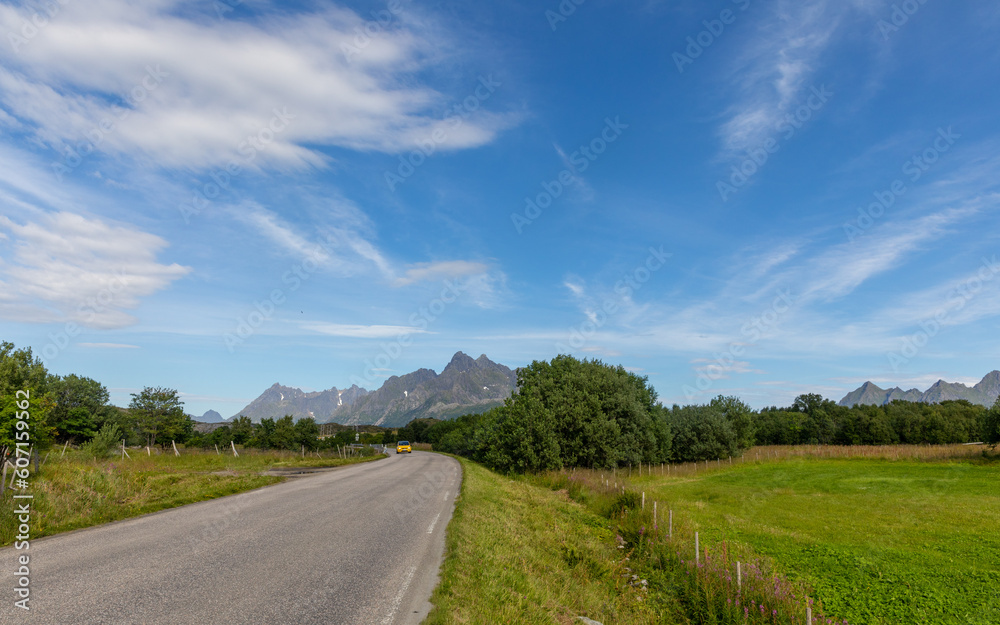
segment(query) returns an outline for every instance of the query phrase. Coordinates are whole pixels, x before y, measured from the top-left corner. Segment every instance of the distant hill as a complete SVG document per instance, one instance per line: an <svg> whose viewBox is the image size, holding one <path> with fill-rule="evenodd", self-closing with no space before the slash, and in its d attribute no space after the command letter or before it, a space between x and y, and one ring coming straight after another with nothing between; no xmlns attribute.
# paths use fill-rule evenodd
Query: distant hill
<svg viewBox="0 0 1000 625"><path fill-rule="evenodd" d="M209 410L200 417L192 417L195 421L203 423L217 423L226 421L221 414L214 410Z"/></svg>
<svg viewBox="0 0 1000 625"><path fill-rule="evenodd" d="M881 405L896 400L930 403L939 403L943 401L964 399L974 404L992 406L1000 393L1000 371L994 369L972 388L960 383L951 383L939 380L927 390L922 392L915 388L905 391L898 387L883 389L871 382L865 382L862 386L846 395L838 404L845 406L851 406L860 404Z"/></svg>
<svg viewBox="0 0 1000 625"><path fill-rule="evenodd" d="M356 386L341 392L335 388L317 393L305 393L299 389L274 384L235 416L244 415L257 423L263 418L273 418L291 414L297 419L313 416L319 423L334 422L345 425L370 424L386 427L400 427L414 419L427 417L446 419L469 413L483 412L502 403L516 388L516 373L509 368L491 361L485 354L476 359L458 351L440 375L430 369L423 368L407 374L388 378L379 389L371 392Z"/></svg>

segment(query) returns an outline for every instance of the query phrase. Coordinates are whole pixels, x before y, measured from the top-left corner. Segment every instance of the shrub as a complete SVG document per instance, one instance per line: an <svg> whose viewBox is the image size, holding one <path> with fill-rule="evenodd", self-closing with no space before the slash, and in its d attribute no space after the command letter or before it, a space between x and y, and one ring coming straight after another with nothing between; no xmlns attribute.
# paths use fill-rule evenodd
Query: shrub
<svg viewBox="0 0 1000 625"><path fill-rule="evenodd" d="M91 440L83 444L81 448L84 452L97 458L103 458L109 456L112 450L121 446L124 437L118 425L111 423L106 423L100 430Z"/></svg>

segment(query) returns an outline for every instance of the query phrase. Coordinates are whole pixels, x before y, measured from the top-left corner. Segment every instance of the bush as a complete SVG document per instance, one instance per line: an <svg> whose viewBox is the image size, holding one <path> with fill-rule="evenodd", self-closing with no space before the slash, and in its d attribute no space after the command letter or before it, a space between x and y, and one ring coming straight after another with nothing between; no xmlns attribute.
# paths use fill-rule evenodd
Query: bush
<svg viewBox="0 0 1000 625"><path fill-rule="evenodd" d="M119 448L122 445L123 435L120 428L115 423L106 423L100 430L91 440L83 444L81 448L84 452L96 458L104 458L111 454L112 450Z"/></svg>
<svg viewBox="0 0 1000 625"><path fill-rule="evenodd" d="M719 405L689 406L681 407L675 406L669 414L670 423L674 436L672 461L677 462L690 462L715 459L738 455L740 450L739 437L736 428Z"/></svg>

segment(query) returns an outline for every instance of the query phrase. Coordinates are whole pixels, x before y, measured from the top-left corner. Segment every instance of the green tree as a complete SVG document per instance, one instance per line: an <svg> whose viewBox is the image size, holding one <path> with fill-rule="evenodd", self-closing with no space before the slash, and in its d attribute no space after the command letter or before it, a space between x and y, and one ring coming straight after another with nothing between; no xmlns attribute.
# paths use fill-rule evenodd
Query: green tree
<svg viewBox="0 0 1000 625"><path fill-rule="evenodd" d="M309 417L301 419L294 424L295 437L295 441L299 446L303 446L307 449L312 450L316 449L318 446L319 427L316 423L314 418Z"/></svg>
<svg viewBox="0 0 1000 625"><path fill-rule="evenodd" d="M92 379L71 374L64 377L52 376L48 383L49 393L55 404L50 417L50 423L55 429L55 436L59 441L74 440L84 441L95 435L98 427L98 421L109 407L109 394L105 386Z"/></svg>
<svg viewBox="0 0 1000 625"><path fill-rule="evenodd" d="M263 418L254 430L254 434L251 440L251 446L261 449L269 449L275 447L273 439L276 425L274 418Z"/></svg>
<svg viewBox="0 0 1000 625"><path fill-rule="evenodd" d="M723 415L732 425L735 432L737 448L741 450L750 449L755 443L755 419L756 413L746 404L735 396L724 397L720 395L710 402L711 406L721 411Z"/></svg>
<svg viewBox="0 0 1000 625"><path fill-rule="evenodd" d="M1000 441L1000 395L992 406L987 412L983 420L983 442L995 450Z"/></svg>
<svg viewBox="0 0 1000 625"><path fill-rule="evenodd" d="M5 446L12 447L17 442L28 442L37 448L47 447L52 441L52 428L49 422L49 417L54 405L48 392L47 384L49 376L41 361L33 356L30 348L16 349L12 343L0 341L0 448ZM18 429L18 422L28 422L27 430ZM26 410L28 414L28 420L18 418Z"/></svg>
<svg viewBox="0 0 1000 625"><path fill-rule="evenodd" d="M32 352L30 348L15 349L14 344L4 341L0 345L0 396L15 395L18 390L29 390L34 394L42 395L47 391L48 373L41 360L32 356Z"/></svg>
<svg viewBox="0 0 1000 625"><path fill-rule="evenodd" d="M137 427L146 444L150 446L159 443L165 445L172 440L184 440L193 430L193 423L189 416L184 413L183 405L176 390L157 387L145 387L141 393L133 393L129 409L136 421Z"/></svg>
<svg viewBox="0 0 1000 625"><path fill-rule="evenodd" d="M669 416L673 436L672 459L677 462L687 462L717 459L737 455L739 448L737 430L718 404L697 406L673 407Z"/></svg>
<svg viewBox="0 0 1000 625"><path fill-rule="evenodd" d="M232 441L237 444L244 445L248 444L253 436L254 430L253 425L249 417L241 415L234 419L231 426L232 437Z"/></svg>
<svg viewBox="0 0 1000 625"><path fill-rule="evenodd" d="M272 446L276 448L289 450L294 449L298 449L296 433L294 423L294 417L291 415L286 415L275 422L274 430L272 436Z"/></svg>

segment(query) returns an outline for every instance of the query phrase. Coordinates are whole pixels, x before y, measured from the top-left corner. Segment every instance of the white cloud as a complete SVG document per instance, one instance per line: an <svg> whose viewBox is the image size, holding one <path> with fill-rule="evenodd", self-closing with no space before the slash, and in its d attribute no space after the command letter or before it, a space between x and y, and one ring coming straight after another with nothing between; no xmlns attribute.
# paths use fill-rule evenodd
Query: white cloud
<svg viewBox="0 0 1000 625"><path fill-rule="evenodd" d="M941 237L951 225L976 213L976 207L958 209L948 209L906 222L898 222L887 224L855 241L841 244L833 247L813 258L808 264L805 275L800 275L797 282L806 284L802 295L830 299L844 296L872 277L899 266L907 255L918 250L927 243Z"/></svg>
<svg viewBox="0 0 1000 625"><path fill-rule="evenodd" d="M808 95L809 83L823 53L830 44L836 29L846 13L854 8L850 2L781 0L771 8L771 14L760 21L760 31L739 57L738 65L734 70L739 92L720 130L723 146L727 156L760 147L765 140L775 134L782 119Z"/></svg>
<svg viewBox="0 0 1000 625"><path fill-rule="evenodd" d="M736 360L725 363L725 367L720 366L719 361L705 358L698 358L691 360L691 364L695 365L694 370L699 373L703 373L713 380L722 379L729 379L731 374L765 374L766 372L762 370L754 368L749 362Z"/></svg>
<svg viewBox="0 0 1000 625"><path fill-rule="evenodd" d="M408 266L403 276L394 281L396 286L404 286L423 281L433 281L485 274L488 270L488 266L480 262L455 260L453 261L442 261L426 263L419 263Z"/></svg>
<svg viewBox="0 0 1000 625"><path fill-rule="evenodd" d="M296 232L276 214L249 200L229 211L233 216L251 226L260 234L268 239L278 247L304 260L307 259L321 265L327 265L331 260L330 254L320 246L310 242Z"/></svg>
<svg viewBox="0 0 1000 625"><path fill-rule="evenodd" d="M301 326L308 330L325 335L355 338L395 338L401 335L418 334L426 333L427 331L418 327L406 326L378 325L362 325L327 323L306 323Z"/></svg>
<svg viewBox="0 0 1000 625"><path fill-rule="evenodd" d="M570 280L566 280L563 284L575 297L580 298L584 297L585 293L584 285L578 282Z"/></svg>
<svg viewBox="0 0 1000 625"><path fill-rule="evenodd" d="M300 233L299 229L274 212L252 201L248 201L228 209L228 213L238 220L248 225L259 235L270 241L274 248L294 257L300 262L310 262L326 270L345 276L351 276L363 273L373 267L388 280L395 280L395 272L390 262L369 239L373 237L374 227L366 216L351 202L337 198L323 204L323 221L308 226L317 235L311 239Z"/></svg>
<svg viewBox="0 0 1000 625"><path fill-rule="evenodd" d="M81 343L76 343L77 346L86 348L107 349L139 349L140 347L136 345L115 343L94 343L85 342Z"/></svg>
<svg viewBox="0 0 1000 625"><path fill-rule="evenodd" d="M73 321L92 328L117 328L130 325L137 320L124 311L138 307L141 298L162 290L192 270L177 264L166 265L156 262L157 253L167 245L163 239L127 226L109 224L99 219L66 212L42 215L35 221L18 223L0 215L0 230L5 230L10 238L0 249L6 252L0 258L0 318L25 322L45 322Z"/></svg>
<svg viewBox="0 0 1000 625"><path fill-rule="evenodd" d="M345 54L343 46L355 46L356 29L363 29L366 21L353 11L329 6L296 16L282 10L252 19L249 12L218 21L209 2L204 5L205 16L184 0L131 3L124 0L60 3L60 12L15 53L9 45L0 46L0 121L11 126L15 122L61 153L66 145L75 144L106 121L115 128L101 134L99 149L111 154L125 154L171 168L220 167L238 156L239 146L253 135L270 142L257 152L253 165L270 164L293 168L323 165L325 158L315 145L396 153L414 148L438 130L437 150L453 150L483 145L517 120L511 116L479 110L458 121L445 121L448 106L460 100L418 84L411 76L433 65L437 49L448 44L443 33L407 8L355 55ZM4 6L0 12L0 32L17 32L35 9ZM267 130L276 110L287 111L289 119Z"/></svg>

